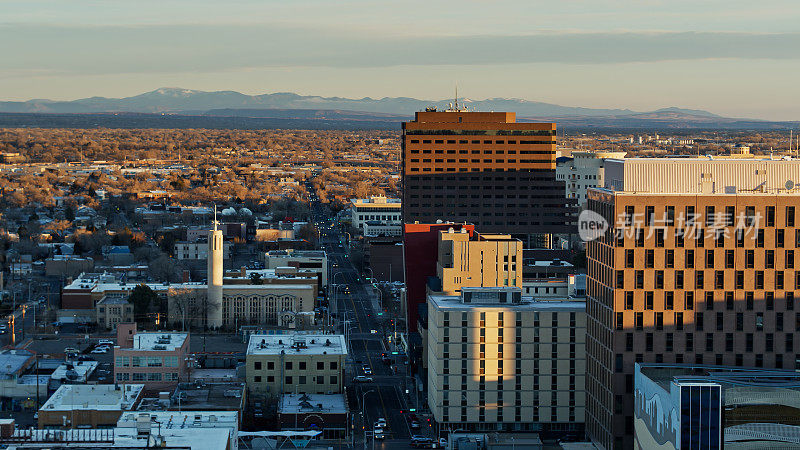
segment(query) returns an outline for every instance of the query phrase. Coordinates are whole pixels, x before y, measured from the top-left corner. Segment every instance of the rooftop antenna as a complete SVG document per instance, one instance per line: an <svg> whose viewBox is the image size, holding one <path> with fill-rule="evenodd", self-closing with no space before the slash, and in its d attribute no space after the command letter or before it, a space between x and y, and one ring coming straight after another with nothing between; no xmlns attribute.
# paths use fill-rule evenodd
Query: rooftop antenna
<svg viewBox="0 0 800 450"><path fill-rule="evenodd" d="M455 99L454 106L455 111L457 111L459 110L458 103L458 91L457 82L455 85Z"/></svg>

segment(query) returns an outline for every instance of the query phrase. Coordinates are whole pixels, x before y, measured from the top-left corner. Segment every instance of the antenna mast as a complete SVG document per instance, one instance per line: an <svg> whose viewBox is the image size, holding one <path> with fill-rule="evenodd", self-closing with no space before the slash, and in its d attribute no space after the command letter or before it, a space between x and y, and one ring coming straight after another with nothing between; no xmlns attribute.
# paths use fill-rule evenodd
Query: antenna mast
<svg viewBox="0 0 800 450"><path fill-rule="evenodd" d="M457 82L455 85L455 96L454 109L457 111L459 111L458 102L458 91Z"/></svg>

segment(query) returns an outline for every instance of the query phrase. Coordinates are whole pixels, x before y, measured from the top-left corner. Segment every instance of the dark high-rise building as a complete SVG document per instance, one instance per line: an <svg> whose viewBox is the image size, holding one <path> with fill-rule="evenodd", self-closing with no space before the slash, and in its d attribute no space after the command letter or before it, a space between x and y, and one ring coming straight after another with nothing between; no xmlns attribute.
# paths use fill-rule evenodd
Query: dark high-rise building
<svg viewBox="0 0 800 450"><path fill-rule="evenodd" d="M508 233L518 236L545 236L555 234L569 234L573 232L575 208L569 206L571 201L565 198L563 181L556 181L556 125L552 123L517 123L515 113L501 112L436 111L416 112L415 121L403 123L402 153L403 189L403 222L408 223L434 223L438 220L471 223L488 233Z"/></svg>

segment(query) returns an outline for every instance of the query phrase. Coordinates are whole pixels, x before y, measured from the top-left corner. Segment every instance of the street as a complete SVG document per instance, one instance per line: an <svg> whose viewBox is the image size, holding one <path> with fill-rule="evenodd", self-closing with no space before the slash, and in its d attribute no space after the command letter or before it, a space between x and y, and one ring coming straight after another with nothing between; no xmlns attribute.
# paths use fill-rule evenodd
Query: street
<svg viewBox="0 0 800 450"><path fill-rule="evenodd" d="M353 415L355 434L355 448L362 448L366 444L366 448L371 448L373 425L379 418L384 418L387 423L384 432L385 440L375 440L375 449L409 448L411 435L431 435L431 428L428 422L420 420L421 429L412 430L411 423L422 399L415 399L414 385L406 372L408 366L403 363L402 355L393 355L382 335L381 322L393 319L385 316L372 285L364 280L351 262L348 252L348 244L334 227L328 229L322 219L317 221L322 247L327 250L331 269L330 280L331 286L329 297L333 299L331 306L340 326L338 331L347 334L349 345L349 356L345 374L351 382L354 376L362 375L372 378L374 382L352 383L348 389L350 408L357 413ZM383 353L393 360L397 373L381 358ZM371 373L365 373L364 366L371 368Z"/></svg>

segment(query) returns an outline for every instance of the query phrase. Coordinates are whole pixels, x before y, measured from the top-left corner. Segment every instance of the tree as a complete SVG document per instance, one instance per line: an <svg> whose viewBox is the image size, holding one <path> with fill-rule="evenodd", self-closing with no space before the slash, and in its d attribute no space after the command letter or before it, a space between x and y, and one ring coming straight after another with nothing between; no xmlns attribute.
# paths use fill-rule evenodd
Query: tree
<svg viewBox="0 0 800 450"><path fill-rule="evenodd" d="M263 280L261 274L257 272L255 272L250 275L250 278L251 284L256 285L261 285L263 284Z"/></svg>
<svg viewBox="0 0 800 450"><path fill-rule="evenodd" d="M149 263L149 272L152 277L158 281L165 282L173 281L176 277L176 271L177 265L174 259L162 254L162 255Z"/></svg>
<svg viewBox="0 0 800 450"><path fill-rule="evenodd" d="M70 205L66 207L64 212L65 218L67 221L71 222L75 220L75 212L74 208Z"/></svg>
<svg viewBox="0 0 800 450"><path fill-rule="evenodd" d="M144 318L150 311L152 306L158 304L159 300L158 296L148 285L140 284L134 288L128 298L128 302L134 305L134 314L136 318Z"/></svg>

